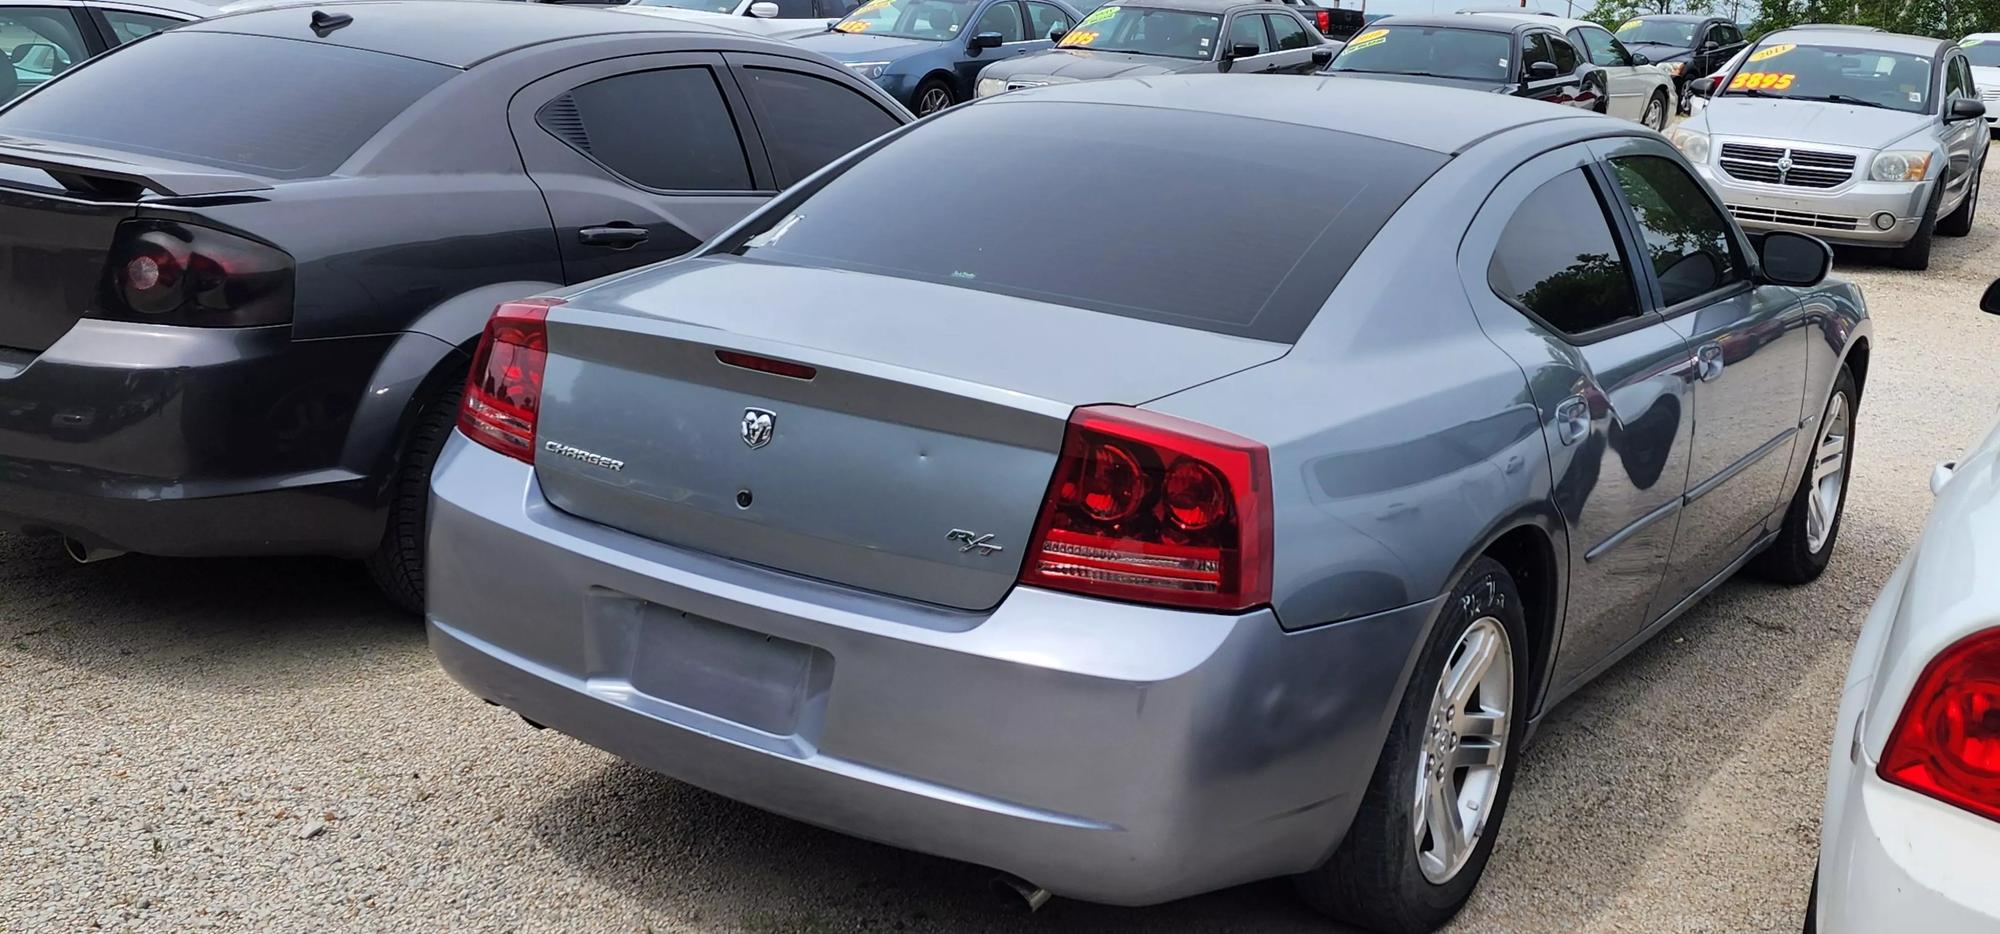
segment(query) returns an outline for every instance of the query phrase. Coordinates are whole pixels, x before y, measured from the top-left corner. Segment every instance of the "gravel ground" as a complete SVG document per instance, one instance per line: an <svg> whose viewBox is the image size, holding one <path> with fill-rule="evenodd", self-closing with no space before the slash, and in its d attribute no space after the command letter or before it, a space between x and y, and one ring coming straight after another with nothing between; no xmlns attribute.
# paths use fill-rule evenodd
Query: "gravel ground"
<svg viewBox="0 0 2000 934"><path fill-rule="evenodd" d="M355 567L329 561L127 559L74 567L47 543L0 535L0 920L0 932L103 928L148 930L977 931L1327 931L1279 882L1255 885L1142 911L1057 902L1029 919L1008 912L987 892L985 871L863 842L784 820L642 771L559 735L534 730L456 689L431 663L419 625L388 610ZM2000 267L1999 217L1988 215L1969 239L1941 239L1934 269L1920 276L1879 267L1869 254L1842 255L1841 272L1863 283L1878 327L1846 525L1829 575L1802 590L1733 582L1551 716L1525 765L1486 883L1455 931L1797 931L1814 856L1830 717L1860 618L1930 509L1929 466L1960 453L1998 413L2000 322L1976 311L1979 293Z"/></svg>

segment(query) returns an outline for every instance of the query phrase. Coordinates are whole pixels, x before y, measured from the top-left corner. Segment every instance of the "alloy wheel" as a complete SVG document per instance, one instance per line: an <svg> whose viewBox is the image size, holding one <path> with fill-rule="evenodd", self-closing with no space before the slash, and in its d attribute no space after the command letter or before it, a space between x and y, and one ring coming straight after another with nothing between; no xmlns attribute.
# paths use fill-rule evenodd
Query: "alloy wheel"
<svg viewBox="0 0 2000 934"><path fill-rule="evenodd" d="M951 104L950 93L943 87L934 87L925 91L920 100L917 112L919 116L926 116L948 108Z"/></svg>
<svg viewBox="0 0 2000 934"><path fill-rule="evenodd" d="M1419 753L1413 826L1418 863L1427 881L1440 885L1451 881L1466 865L1482 836L1498 796L1507 747L1514 688L1513 654L1506 631L1499 619L1489 616L1476 620L1458 639L1436 688Z"/></svg>
<svg viewBox="0 0 2000 934"><path fill-rule="evenodd" d="M1814 453L1807 506L1807 547L1810 553L1817 554L1826 546L1838 516L1847 475L1848 451L1852 414L1845 393L1836 393L1829 403L1822 430Z"/></svg>
<svg viewBox="0 0 2000 934"><path fill-rule="evenodd" d="M1662 98L1655 96L1649 100L1647 108L1642 117L1643 124L1658 131L1664 131L1666 123L1666 104Z"/></svg>

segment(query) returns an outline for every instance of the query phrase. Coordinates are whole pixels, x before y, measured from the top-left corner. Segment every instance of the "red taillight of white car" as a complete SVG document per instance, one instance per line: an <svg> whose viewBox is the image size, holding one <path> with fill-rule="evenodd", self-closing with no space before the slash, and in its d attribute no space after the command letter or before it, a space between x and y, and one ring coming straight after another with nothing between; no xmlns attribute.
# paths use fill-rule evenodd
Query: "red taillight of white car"
<svg viewBox="0 0 2000 934"><path fill-rule="evenodd" d="M495 451L532 464L537 420L547 355L546 318L550 307L563 303L559 298L537 298L503 303L491 315L474 356L458 420L459 429L471 439Z"/></svg>
<svg viewBox="0 0 2000 934"><path fill-rule="evenodd" d="M1243 610L1269 603L1271 585L1272 507L1268 450L1254 441L1183 419L1124 406L1095 406L1076 409L1069 421L1056 470L1019 577L1023 584L1115 599L1205 610Z"/></svg>
<svg viewBox="0 0 2000 934"><path fill-rule="evenodd" d="M1883 779L1981 815L2000 821L2000 629L1990 629L1963 639L1938 655L1920 676L1887 743L1877 772Z"/></svg>

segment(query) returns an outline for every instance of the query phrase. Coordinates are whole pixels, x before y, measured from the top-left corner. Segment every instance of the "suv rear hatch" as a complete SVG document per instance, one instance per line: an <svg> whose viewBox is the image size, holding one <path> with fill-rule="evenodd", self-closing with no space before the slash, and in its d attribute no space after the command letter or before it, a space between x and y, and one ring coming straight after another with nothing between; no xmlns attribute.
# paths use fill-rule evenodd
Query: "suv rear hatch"
<svg viewBox="0 0 2000 934"><path fill-rule="evenodd" d="M659 541L866 589L967 610L996 605L1015 581L1073 408L1094 403L1137 404L1280 357L1290 346L917 281L827 270L705 259L607 283L549 311L547 367L537 425L536 473L547 499L567 512ZM761 362L736 355L810 368L810 379L762 371Z"/></svg>

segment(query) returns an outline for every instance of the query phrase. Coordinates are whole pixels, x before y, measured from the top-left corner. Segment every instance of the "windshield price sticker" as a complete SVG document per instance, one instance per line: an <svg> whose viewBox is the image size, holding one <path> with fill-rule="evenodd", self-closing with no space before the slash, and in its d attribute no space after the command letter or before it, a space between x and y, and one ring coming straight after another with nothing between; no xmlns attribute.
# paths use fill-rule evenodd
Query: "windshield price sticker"
<svg viewBox="0 0 2000 934"><path fill-rule="evenodd" d="M1354 37L1347 46L1345 51L1354 51L1382 44L1390 34L1390 29L1377 29Z"/></svg>
<svg viewBox="0 0 2000 934"><path fill-rule="evenodd" d="M1766 90L1785 91L1791 88L1796 76L1788 73L1758 73L1739 73L1732 80L1729 86L1729 90Z"/></svg>
<svg viewBox="0 0 2000 934"><path fill-rule="evenodd" d="M1625 22L1615 31L1621 33L1633 30L1643 25L1640 20L1634 19Z"/></svg>
<svg viewBox="0 0 2000 934"><path fill-rule="evenodd" d="M865 21L847 20L836 24L835 29L847 33L861 33L866 31L871 25Z"/></svg>
<svg viewBox="0 0 2000 934"><path fill-rule="evenodd" d="M1113 5L1098 8L1085 17L1078 25L1079 29L1092 26L1110 19L1119 12L1120 7Z"/></svg>
<svg viewBox="0 0 2000 934"><path fill-rule="evenodd" d="M1787 43L1774 45L1761 49L1749 56L1748 61L1754 63L1769 60L1783 55L1795 49L1797 45Z"/></svg>
<svg viewBox="0 0 2000 934"><path fill-rule="evenodd" d="M1095 31L1079 30L1066 33L1059 45L1063 47L1082 47L1091 45L1100 37L1100 33Z"/></svg>

